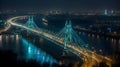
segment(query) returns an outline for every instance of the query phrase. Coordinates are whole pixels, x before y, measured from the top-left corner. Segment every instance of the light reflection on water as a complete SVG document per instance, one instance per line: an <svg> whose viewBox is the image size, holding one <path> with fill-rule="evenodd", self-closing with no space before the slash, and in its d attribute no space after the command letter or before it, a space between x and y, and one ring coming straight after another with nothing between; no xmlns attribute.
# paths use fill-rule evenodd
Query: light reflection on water
<svg viewBox="0 0 120 67"><path fill-rule="evenodd" d="M0 35L0 49L5 50L11 50L16 53L18 54L18 58L22 59L23 58L27 60L28 60L32 59L37 61L37 62L41 64L45 63L49 63L51 66L53 63L57 63L57 60L52 57L45 52L43 51L39 48L38 48L33 44L29 41L28 41L24 38L23 38L19 35Z"/></svg>
<svg viewBox="0 0 120 67"><path fill-rule="evenodd" d="M27 59L28 60L32 59L37 61L41 63L41 64L46 63L51 63L49 64L56 63L57 63L57 61L49 55L40 49L35 46L31 43L25 39L23 38L21 38L22 44L24 46L25 50L24 49L25 53L24 51L25 55L25 56Z"/></svg>

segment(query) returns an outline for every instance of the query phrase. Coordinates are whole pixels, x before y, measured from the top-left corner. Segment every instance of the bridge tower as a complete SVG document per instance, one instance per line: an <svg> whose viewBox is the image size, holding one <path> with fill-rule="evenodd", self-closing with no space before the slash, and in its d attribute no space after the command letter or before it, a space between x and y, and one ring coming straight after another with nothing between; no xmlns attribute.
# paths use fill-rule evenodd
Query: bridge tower
<svg viewBox="0 0 120 67"><path fill-rule="evenodd" d="M64 41L64 49L66 49L67 43L72 41L72 25L70 20L68 21L66 21L65 26L65 30L64 34L65 32Z"/></svg>
<svg viewBox="0 0 120 67"><path fill-rule="evenodd" d="M37 28L37 25L35 24L33 16L29 16L28 19L27 24L26 22L27 27L35 29L33 28Z"/></svg>

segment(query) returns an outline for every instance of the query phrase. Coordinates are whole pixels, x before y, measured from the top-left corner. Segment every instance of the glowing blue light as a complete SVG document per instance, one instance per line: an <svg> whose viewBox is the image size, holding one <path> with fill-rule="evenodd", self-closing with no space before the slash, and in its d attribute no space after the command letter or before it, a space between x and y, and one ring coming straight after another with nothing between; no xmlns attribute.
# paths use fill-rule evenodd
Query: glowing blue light
<svg viewBox="0 0 120 67"><path fill-rule="evenodd" d="M29 16L28 19L27 23L26 24L27 27L35 29L36 28L37 28L39 27L35 24L33 16Z"/></svg>
<svg viewBox="0 0 120 67"><path fill-rule="evenodd" d="M27 39L22 38L21 40L23 45L25 48L24 52L25 50L24 54L25 52L25 56L28 60L31 59L35 60L39 62L41 63L39 64L42 64L46 62L49 63L54 62L52 63L57 63L57 61L49 55L47 54L43 51L35 46L31 43L26 40Z"/></svg>
<svg viewBox="0 0 120 67"><path fill-rule="evenodd" d="M59 33L58 32L56 36L58 36L60 38L64 38L64 47L66 50L66 45L69 41L71 43L75 43L77 45L81 46L85 46L86 44L79 36L74 30L72 27L71 21L66 21L65 26Z"/></svg>

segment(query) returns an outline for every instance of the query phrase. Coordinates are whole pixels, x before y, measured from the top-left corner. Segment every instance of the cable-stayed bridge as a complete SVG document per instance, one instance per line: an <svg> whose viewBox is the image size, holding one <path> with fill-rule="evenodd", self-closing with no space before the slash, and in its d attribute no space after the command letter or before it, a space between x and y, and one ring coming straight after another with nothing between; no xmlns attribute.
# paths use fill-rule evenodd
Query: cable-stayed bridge
<svg viewBox="0 0 120 67"><path fill-rule="evenodd" d="M14 26L24 29L28 31L28 33L30 32L45 38L48 39L48 40L53 42L54 43L58 43L56 44L64 48L65 50L73 52L75 54L81 58L82 58L85 63L88 63L86 62L90 63L88 67L89 67L95 64L98 64L103 61L107 63L106 64L110 65L108 66L111 67L112 61L111 59L105 56L100 55L84 47L86 45L84 41L81 40L83 39L80 39L76 32L73 30L72 25L70 20L67 20L65 24L65 27L59 32L57 34L53 33L50 31L43 29L42 29L38 27L37 26L34 21L33 17L28 17L28 20L26 24L17 23L16 20L20 18L25 18L28 16L16 16L18 17L14 17L8 20L7 22Z"/></svg>

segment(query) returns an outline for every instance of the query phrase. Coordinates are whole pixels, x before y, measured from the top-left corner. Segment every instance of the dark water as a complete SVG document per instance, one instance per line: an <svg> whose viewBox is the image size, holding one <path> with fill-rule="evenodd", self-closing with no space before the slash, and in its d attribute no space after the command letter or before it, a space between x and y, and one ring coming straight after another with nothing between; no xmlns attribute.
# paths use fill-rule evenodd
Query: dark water
<svg viewBox="0 0 120 67"><path fill-rule="evenodd" d="M120 51L119 48L120 50L120 39L117 39L109 37L102 36L88 33L81 32L80 36L86 43L87 44L88 44L87 48L88 46L91 50L103 55L111 55L116 51ZM101 52L101 50L102 50L102 51Z"/></svg>

